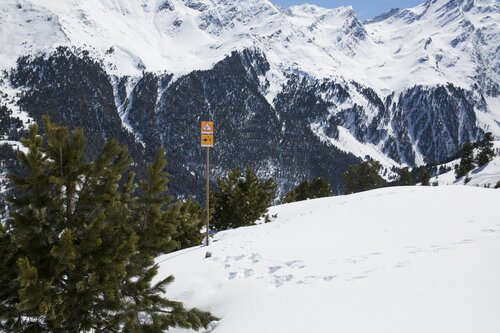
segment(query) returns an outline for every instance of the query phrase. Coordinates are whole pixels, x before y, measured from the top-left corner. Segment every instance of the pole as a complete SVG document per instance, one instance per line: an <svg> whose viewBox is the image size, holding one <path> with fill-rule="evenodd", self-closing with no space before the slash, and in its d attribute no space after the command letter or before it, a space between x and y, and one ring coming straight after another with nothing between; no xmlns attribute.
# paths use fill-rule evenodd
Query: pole
<svg viewBox="0 0 500 333"><path fill-rule="evenodd" d="M209 201L209 151L210 147L206 147L206 196L205 200L206 212L206 246L209 246L209 223L210 213L209 208L210 210Z"/></svg>

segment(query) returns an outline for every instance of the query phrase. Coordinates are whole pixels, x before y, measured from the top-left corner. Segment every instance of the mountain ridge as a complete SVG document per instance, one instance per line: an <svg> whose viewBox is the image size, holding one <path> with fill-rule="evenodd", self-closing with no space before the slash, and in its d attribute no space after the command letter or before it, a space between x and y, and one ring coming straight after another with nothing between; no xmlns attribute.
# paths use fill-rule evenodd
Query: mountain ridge
<svg viewBox="0 0 500 333"><path fill-rule="evenodd" d="M497 2L488 1L429 1L411 9L395 11L384 19L362 24L351 7L331 9L305 5L282 9L265 0L241 1L167 0L65 2L33 0L10 0L0 4L0 14L10 19L0 24L0 36L7 36L14 26L21 32L4 43L12 47L0 53L0 67L6 69L0 88L5 96L0 101L12 109L13 117L22 116L26 125L37 118L36 106L49 105L44 111L56 119L66 112L65 117L82 117L77 105L84 105L89 115L100 115L103 110L118 124L104 125L107 120L100 116L85 122L87 132L104 139L118 135L136 151L134 159L142 160L161 145L173 153L172 172L194 187L202 170L195 160L197 133L194 124L202 118L213 117L220 125L221 163L213 175L222 175L232 166L251 164L263 175L277 177L288 188L302 178L332 174L330 180L340 192L342 167L331 160L355 162L370 157L382 161L388 178L393 168L439 162L456 153L465 141L477 141L487 130L500 137L499 61L496 51L499 35L500 12ZM57 91L57 87L71 86L78 75L84 83L84 104L75 104L70 90ZM49 89L52 95L62 94L57 106L40 94L40 89ZM247 120L264 117L259 126L246 125ZM93 76L101 78L100 85L92 85ZM66 74L56 67L65 62ZM105 96L101 103L90 96ZM324 161L310 155L314 150ZM62 44L63 52L52 51ZM72 58L69 64L59 57ZM36 96L34 105L27 96ZM8 140L7 129L1 135ZM21 73L25 80L16 81ZM45 77L44 72L57 74Z"/></svg>

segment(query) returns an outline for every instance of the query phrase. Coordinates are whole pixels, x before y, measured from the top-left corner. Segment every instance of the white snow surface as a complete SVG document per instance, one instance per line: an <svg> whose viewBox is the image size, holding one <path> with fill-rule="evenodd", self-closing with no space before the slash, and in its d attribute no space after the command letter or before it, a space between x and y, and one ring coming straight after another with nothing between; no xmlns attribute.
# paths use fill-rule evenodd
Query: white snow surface
<svg viewBox="0 0 500 333"><path fill-rule="evenodd" d="M364 159L368 156L372 159L379 161L384 168L388 169L395 167L401 167L403 166L392 159L381 153L378 147L370 143L361 143L345 128L341 126L338 126L339 136L338 140L330 138L324 133L323 129L315 124L312 124L311 128L316 135L323 141L329 143L346 152L351 153L359 158Z"/></svg>
<svg viewBox="0 0 500 333"><path fill-rule="evenodd" d="M317 77L341 77L365 84L382 94L401 90L417 84L430 85L452 83L458 86L469 87L479 80L477 72L484 73L485 77L498 83L498 70L500 63L497 47L500 42L500 8L495 0L476 0L472 9L467 9L471 0L435 0L407 10L382 21L362 24L351 7L328 9L308 4L282 9L267 0L72 0L2 0L0 4L0 40L3 46L0 52L0 68L13 67L18 56L44 51L50 51L60 44L94 49L96 56L106 59L109 73L123 75L139 75L144 69L155 72L167 71L178 76L194 70L210 68L232 51L253 48L263 51L271 64L270 78L281 78L283 72L298 71ZM451 45L457 38L462 40L455 45Z"/></svg>
<svg viewBox="0 0 500 333"><path fill-rule="evenodd" d="M500 201L500 190L460 186L440 186L436 187L403 187L387 188L350 195L306 201L274 207L270 211L279 215L275 222L218 233L209 248L197 247L159 257L159 279L173 274L177 279L167 290L168 298L184 301L186 306L209 310L222 319L208 330L215 333L302 333L306 332L323 333L337 332L432 333L452 332L457 333L498 333L500 329L500 246L500 220L495 209ZM212 252L212 258L204 259L206 250ZM179 329L172 332L187 332Z"/></svg>

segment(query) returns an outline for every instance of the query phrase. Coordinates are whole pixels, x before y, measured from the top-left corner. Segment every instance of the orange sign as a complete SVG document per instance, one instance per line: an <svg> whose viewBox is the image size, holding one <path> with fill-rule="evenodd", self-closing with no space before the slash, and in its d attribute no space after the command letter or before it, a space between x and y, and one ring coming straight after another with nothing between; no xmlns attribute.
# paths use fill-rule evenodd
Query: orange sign
<svg viewBox="0 0 500 333"><path fill-rule="evenodd" d="M214 132L214 122L212 121L202 121L201 124L201 133L204 134L213 134Z"/></svg>
<svg viewBox="0 0 500 333"><path fill-rule="evenodd" d="M214 143L214 138L212 134L202 134L201 137L201 146L204 147L213 147Z"/></svg>

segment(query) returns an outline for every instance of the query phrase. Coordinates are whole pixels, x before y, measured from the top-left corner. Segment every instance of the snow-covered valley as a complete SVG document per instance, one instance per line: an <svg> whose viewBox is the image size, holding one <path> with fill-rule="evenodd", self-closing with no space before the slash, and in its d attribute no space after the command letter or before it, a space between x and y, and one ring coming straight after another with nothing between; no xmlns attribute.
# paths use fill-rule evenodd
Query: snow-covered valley
<svg viewBox="0 0 500 333"><path fill-rule="evenodd" d="M222 319L208 331L216 333L249 333L360 332L495 333L500 330L500 251L500 220L498 216L499 190L459 186L403 187L381 189L345 196L319 199L272 207L271 212L279 215L275 222L218 233L209 248L199 247L177 252L158 258L161 278L173 273L177 280L166 290L169 297L183 301L187 304L209 310ZM206 251L212 252L212 257L204 259Z"/></svg>

